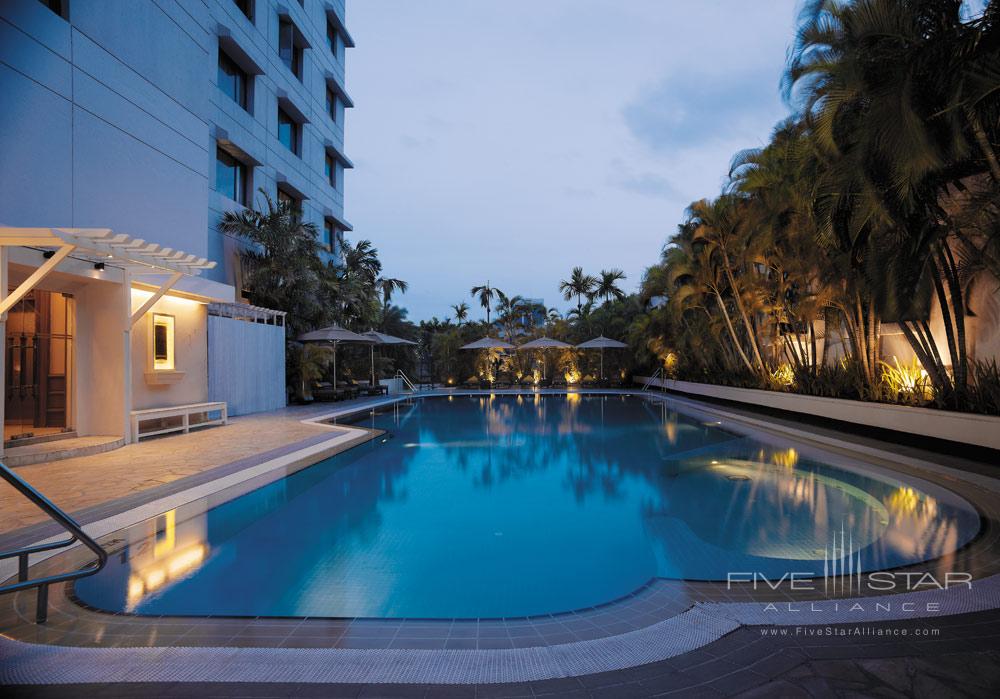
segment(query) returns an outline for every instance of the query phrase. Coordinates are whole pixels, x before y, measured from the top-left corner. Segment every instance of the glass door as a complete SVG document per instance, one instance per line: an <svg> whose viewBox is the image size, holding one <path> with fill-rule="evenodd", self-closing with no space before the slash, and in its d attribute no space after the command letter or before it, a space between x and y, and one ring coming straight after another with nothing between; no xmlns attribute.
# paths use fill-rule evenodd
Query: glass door
<svg viewBox="0 0 1000 699"><path fill-rule="evenodd" d="M35 289L29 293L9 312L6 329L6 379L4 441L41 437L71 431L71 399L75 311L72 296Z"/></svg>

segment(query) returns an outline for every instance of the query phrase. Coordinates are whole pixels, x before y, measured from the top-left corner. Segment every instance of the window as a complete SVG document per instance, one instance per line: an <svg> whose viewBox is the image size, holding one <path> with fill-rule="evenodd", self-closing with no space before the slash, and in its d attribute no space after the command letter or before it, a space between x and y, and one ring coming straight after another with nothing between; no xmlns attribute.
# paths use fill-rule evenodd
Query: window
<svg viewBox="0 0 1000 699"><path fill-rule="evenodd" d="M337 189L337 164L334 156L328 151L325 155L325 172L328 182L332 188Z"/></svg>
<svg viewBox="0 0 1000 699"><path fill-rule="evenodd" d="M293 23L289 19L281 18L279 22L279 54L281 59L299 80L302 81L303 47Z"/></svg>
<svg viewBox="0 0 1000 699"><path fill-rule="evenodd" d="M329 20L327 23L327 34L328 46L335 59L338 57L338 33L337 29Z"/></svg>
<svg viewBox="0 0 1000 699"><path fill-rule="evenodd" d="M288 204L290 207L293 215L297 217L301 216L302 203L300 199L287 191L279 187L277 191L278 204Z"/></svg>
<svg viewBox="0 0 1000 699"><path fill-rule="evenodd" d="M324 223L322 245L329 251L337 255L343 246L343 229L331 218L325 218Z"/></svg>
<svg viewBox="0 0 1000 699"><path fill-rule="evenodd" d="M254 21L253 10L254 0L234 0L234 3L241 12L252 22Z"/></svg>
<svg viewBox="0 0 1000 699"><path fill-rule="evenodd" d="M42 4L46 6L50 10L64 19L68 19L68 0L40 0Z"/></svg>
<svg viewBox="0 0 1000 699"><path fill-rule="evenodd" d="M158 314L153 314L152 321L152 337L153 367L154 371L173 371L175 367L174 354L174 337L175 325L173 316Z"/></svg>
<svg viewBox="0 0 1000 699"><path fill-rule="evenodd" d="M249 77L224 51L220 46L219 51L218 74L218 87L245 110L249 112Z"/></svg>
<svg viewBox="0 0 1000 699"><path fill-rule="evenodd" d="M333 90L327 88L326 93L326 109L332 121L335 123L337 122L337 116L338 100L336 95Z"/></svg>
<svg viewBox="0 0 1000 699"><path fill-rule="evenodd" d="M278 137L280 142L296 155L300 155L300 132L301 128L299 124L280 107L278 109Z"/></svg>
<svg viewBox="0 0 1000 699"><path fill-rule="evenodd" d="M221 147L217 145L216 172L216 182L215 187L217 191L242 205L247 206L248 179L246 165Z"/></svg>
<svg viewBox="0 0 1000 699"><path fill-rule="evenodd" d="M324 225L322 245L327 250L332 252L335 248L335 243L337 232L336 226L330 217L329 218L324 219Z"/></svg>

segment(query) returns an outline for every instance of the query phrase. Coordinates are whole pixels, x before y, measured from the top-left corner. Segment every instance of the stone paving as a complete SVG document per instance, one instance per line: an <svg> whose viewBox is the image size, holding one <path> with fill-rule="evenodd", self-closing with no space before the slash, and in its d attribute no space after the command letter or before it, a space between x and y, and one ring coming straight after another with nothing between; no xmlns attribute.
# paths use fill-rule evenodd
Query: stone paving
<svg viewBox="0 0 1000 699"><path fill-rule="evenodd" d="M295 443L327 431L324 425L301 422L306 418L356 403L363 406L368 400L287 408L279 411L232 418L229 424L180 434L148 439L105 453L19 467L17 473L63 509L71 514L92 506L170 483L256 454ZM0 538L24 527L46 521L46 515L4 482L0 480Z"/></svg>
<svg viewBox="0 0 1000 699"><path fill-rule="evenodd" d="M933 698L996 697L1000 691L1000 611L969 615L958 615L934 620L933 625L921 620L881 624L891 637L867 640L848 635L808 636L799 634L773 635L768 627L745 627L695 651L666 660L619 671L533 682L485 685L226 683L176 682L5 687L5 697L171 697L381 697L385 698L448 697L526 697L741 697L748 699L776 697L844 697ZM853 626L834 626L833 631L849 631ZM919 635L929 628L934 635Z"/></svg>

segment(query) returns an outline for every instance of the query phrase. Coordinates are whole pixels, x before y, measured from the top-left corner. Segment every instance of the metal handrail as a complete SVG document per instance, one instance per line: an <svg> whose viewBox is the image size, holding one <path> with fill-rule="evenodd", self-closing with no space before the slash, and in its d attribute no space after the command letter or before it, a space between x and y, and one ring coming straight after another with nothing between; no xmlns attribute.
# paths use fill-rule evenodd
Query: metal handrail
<svg viewBox="0 0 1000 699"><path fill-rule="evenodd" d="M401 369L397 369L396 376L397 379L401 379L412 392L416 393L418 390L413 383Z"/></svg>
<svg viewBox="0 0 1000 699"><path fill-rule="evenodd" d="M53 520L63 527L72 536L65 540L25 547L0 553L0 560L18 557L18 582L0 587L0 594L15 592L26 589L37 588L36 623L42 624L47 620L48 602L48 585L73 580L92 575L100 571L107 562L108 554L97 542L83 531L79 524L37 490L4 464L0 462L0 477L31 501ZM52 575L32 580L28 579L29 556L34 553L56 550L70 546L79 541L97 555L98 560L79 570Z"/></svg>
<svg viewBox="0 0 1000 699"><path fill-rule="evenodd" d="M657 368L653 375L649 377L644 385L641 390L646 391L650 386L658 377L662 378L663 371L662 368Z"/></svg>

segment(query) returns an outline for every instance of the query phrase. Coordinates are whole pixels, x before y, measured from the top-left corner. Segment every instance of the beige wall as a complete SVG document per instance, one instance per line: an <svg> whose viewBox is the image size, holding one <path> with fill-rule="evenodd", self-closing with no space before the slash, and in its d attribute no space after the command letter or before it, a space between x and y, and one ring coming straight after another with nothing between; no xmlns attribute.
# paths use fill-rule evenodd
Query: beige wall
<svg viewBox="0 0 1000 699"><path fill-rule="evenodd" d="M92 282L80 285L75 292L77 320L76 327L76 426L80 435L123 435L125 423L125 396L123 371L125 318L122 292L120 284Z"/></svg>
<svg viewBox="0 0 1000 699"><path fill-rule="evenodd" d="M207 305L186 299L166 296L157 302L147 314L137 322L132 331L132 373L133 409L137 410L203 402L208 401L208 368ZM146 373L152 371L151 319L154 312L173 316L175 320L175 371L185 373L176 384L155 384L147 381ZM133 290L132 297L133 311L139 308L150 296L148 292Z"/></svg>

